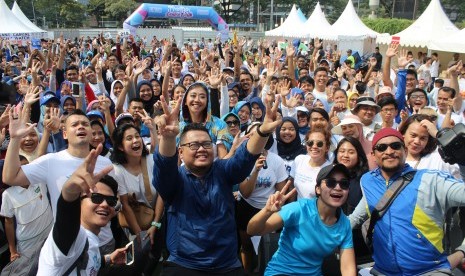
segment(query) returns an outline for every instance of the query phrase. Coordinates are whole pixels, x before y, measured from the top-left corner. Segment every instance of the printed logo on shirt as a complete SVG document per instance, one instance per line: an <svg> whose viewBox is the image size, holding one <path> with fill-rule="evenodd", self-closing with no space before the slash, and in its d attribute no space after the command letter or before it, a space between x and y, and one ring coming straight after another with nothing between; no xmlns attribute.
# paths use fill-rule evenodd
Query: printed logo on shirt
<svg viewBox="0 0 465 276"><path fill-rule="evenodd" d="M256 184L256 188L267 188L271 187L271 177L258 177Z"/></svg>

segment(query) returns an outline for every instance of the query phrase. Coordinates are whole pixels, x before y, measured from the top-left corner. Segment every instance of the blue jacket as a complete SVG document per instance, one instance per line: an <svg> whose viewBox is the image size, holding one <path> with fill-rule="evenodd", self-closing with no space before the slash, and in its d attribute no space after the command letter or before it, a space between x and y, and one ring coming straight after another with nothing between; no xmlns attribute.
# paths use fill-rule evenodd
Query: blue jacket
<svg viewBox="0 0 465 276"><path fill-rule="evenodd" d="M208 173L202 178L198 178L187 170L185 166L177 167L178 155L167 157L162 156L157 149L154 155L153 184L163 199L167 213L167 246L170 253L169 261L173 262L183 267L214 273L222 273L241 266L237 253L237 236L234 209L234 200L231 186L244 180L251 172L258 157L250 154L243 143L231 159L218 159L214 161Z"/></svg>
<svg viewBox="0 0 465 276"><path fill-rule="evenodd" d="M414 178L397 197L383 217L376 223L373 234L373 243L375 267L381 273L387 275L418 275L437 269L450 269L442 243L444 234L443 229L443 223L446 211L452 207L465 206L465 187L463 182L456 179L448 173L432 170L418 170ZM370 214L387 189L398 177L415 169L406 164L403 169L388 180L384 179L379 168L362 175L361 184L365 200Z"/></svg>

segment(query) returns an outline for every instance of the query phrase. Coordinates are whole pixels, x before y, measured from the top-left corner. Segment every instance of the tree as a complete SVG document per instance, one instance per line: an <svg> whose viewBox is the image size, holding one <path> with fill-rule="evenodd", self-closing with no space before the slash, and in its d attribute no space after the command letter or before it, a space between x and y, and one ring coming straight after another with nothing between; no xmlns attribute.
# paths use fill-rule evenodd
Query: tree
<svg viewBox="0 0 465 276"><path fill-rule="evenodd" d="M106 0L90 0L87 6L87 13L92 16L95 16L97 21L101 21L102 17L106 15L105 8L105 6Z"/></svg>
<svg viewBox="0 0 465 276"><path fill-rule="evenodd" d="M105 11L108 15L112 17L112 19L122 23L135 9L138 5L134 0L106 0L105 7Z"/></svg>

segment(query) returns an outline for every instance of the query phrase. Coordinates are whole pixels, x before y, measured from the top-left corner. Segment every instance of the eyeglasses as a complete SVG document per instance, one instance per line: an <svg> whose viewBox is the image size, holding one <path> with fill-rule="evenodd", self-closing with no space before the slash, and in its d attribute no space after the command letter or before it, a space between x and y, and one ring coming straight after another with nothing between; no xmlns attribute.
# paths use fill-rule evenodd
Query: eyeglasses
<svg viewBox="0 0 465 276"><path fill-rule="evenodd" d="M95 204L100 204L105 200L109 206L113 207L113 208L117 206L118 200L116 196L108 196L98 193L91 193L90 195L91 202ZM88 198L89 196L84 196L80 199Z"/></svg>
<svg viewBox="0 0 465 276"><path fill-rule="evenodd" d="M420 99L424 99L427 97L424 95L412 95L410 98L414 100Z"/></svg>
<svg viewBox="0 0 465 276"><path fill-rule="evenodd" d="M206 141L202 142L196 142L186 143L179 146L185 146L189 147L189 149L193 150L197 150L201 147L203 147L205 149L211 149L213 144L212 141Z"/></svg>
<svg viewBox="0 0 465 276"><path fill-rule="evenodd" d="M306 142L307 146L312 147L313 147L313 146L316 142L316 146L319 148L322 148L324 144L324 142L322 141L315 141L311 140Z"/></svg>
<svg viewBox="0 0 465 276"><path fill-rule="evenodd" d="M396 109L394 108L388 108L380 110L384 113L391 113L395 112Z"/></svg>
<svg viewBox="0 0 465 276"><path fill-rule="evenodd" d="M240 122L238 120L234 120L232 121L226 121L226 123L229 127L234 126L232 125L238 126Z"/></svg>
<svg viewBox="0 0 465 276"><path fill-rule="evenodd" d="M342 179L338 181L338 180L332 178L328 178L323 180L328 188L333 189L335 188L338 183L339 185L339 187L344 190L348 190L350 186L350 181L346 179Z"/></svg>
<svg viewBox="0 0 465 276"><path fill-rule="evenodd" d="M402 148L405 145L401 142L392 142L394 143L386 144L378 144L372 149L379 151L379 152L383 152L387 150L388 146L389 147L394 150L398 150Z"/></svg>

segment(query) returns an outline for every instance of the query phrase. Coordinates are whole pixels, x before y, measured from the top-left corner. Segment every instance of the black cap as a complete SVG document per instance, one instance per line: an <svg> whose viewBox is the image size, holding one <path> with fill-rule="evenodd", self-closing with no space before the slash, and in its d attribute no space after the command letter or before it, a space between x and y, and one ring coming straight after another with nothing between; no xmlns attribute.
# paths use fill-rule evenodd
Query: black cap
<svg viewBox="0 0 465 276"><path fill-rule="evenodd" d="M345 165L338 163L340 164L333 164L323 167L319 172L316 179L317 185L320 185L322 180L327 178L330 174L336 171L338 171L344 174L347 178L348 180L350 177L350 173L348 169L347 169Z"/></svg>

